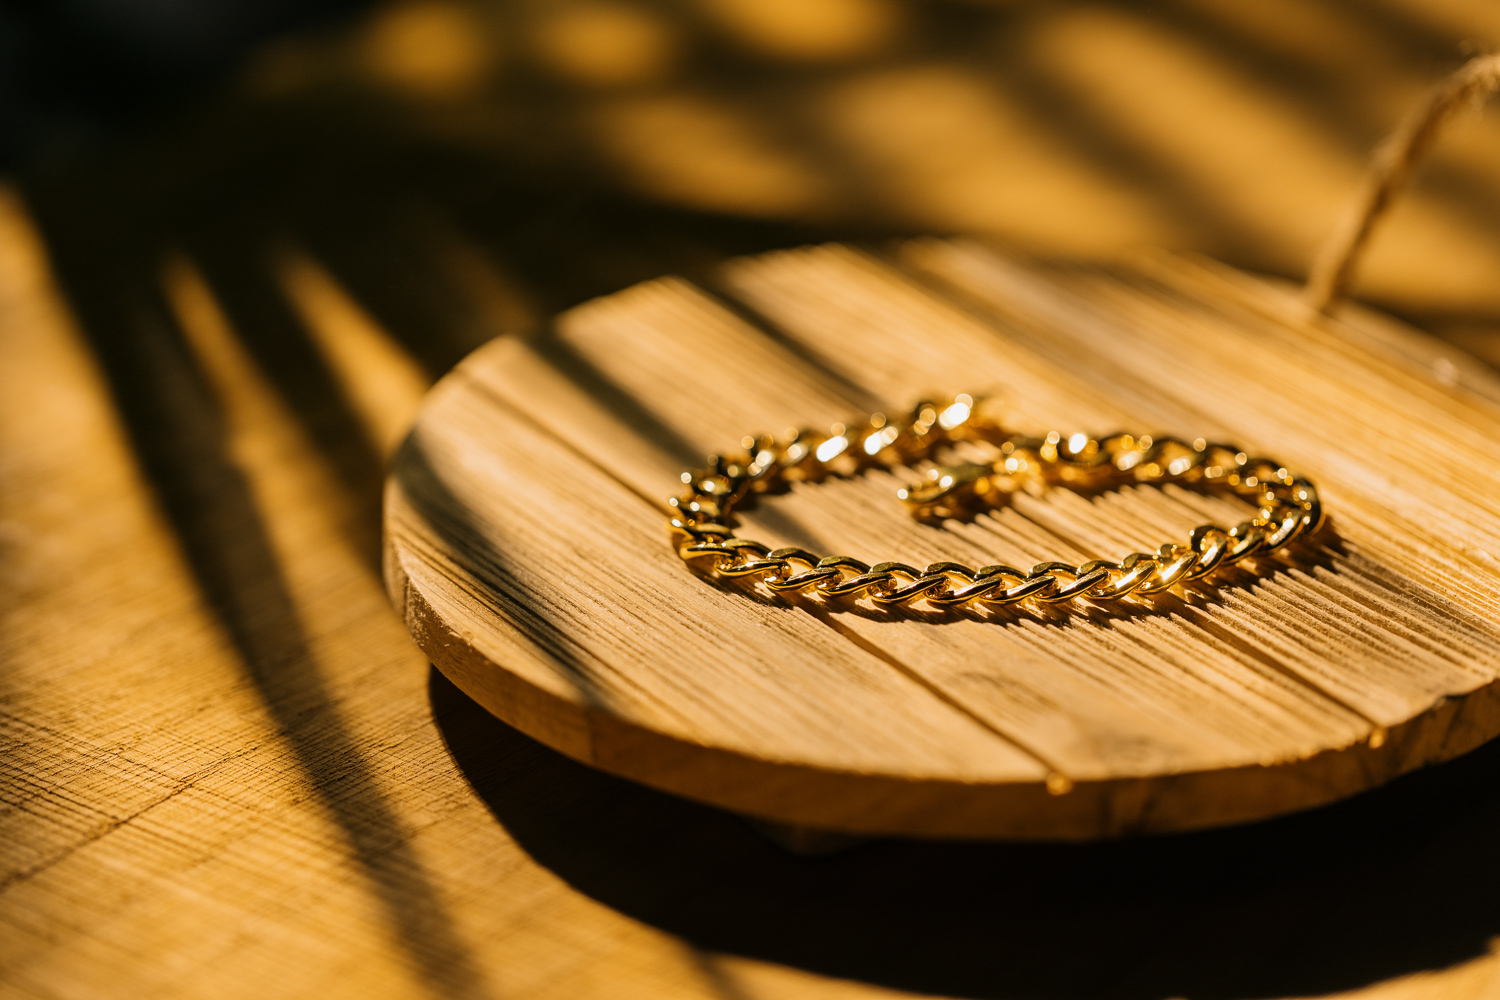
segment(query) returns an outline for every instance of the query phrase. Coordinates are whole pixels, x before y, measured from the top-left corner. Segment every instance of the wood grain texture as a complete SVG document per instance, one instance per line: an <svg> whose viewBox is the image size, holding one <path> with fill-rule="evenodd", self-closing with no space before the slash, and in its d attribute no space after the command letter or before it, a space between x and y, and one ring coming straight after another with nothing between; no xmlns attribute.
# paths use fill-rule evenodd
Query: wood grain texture
<svg viewBox="0 0 1500 1000"><path fill-rule="evenodd" d="M576 303L667 273L702 279L710 261L818 240L927 232L995 234L1033 249L1101 256L1141 243L1193 249L1288 278L1301 274L1377 140L1468 41L1500 43L1500 6L1460 0L973 4L870 1L577 4L395 3L251 58L246 81L94 150L76 147L16 179L26 194L0 209L0 996L29 998L504 997L508 1000L785 1000L930 995L1047 1000L1328 996L1426 1000L1496 996L1500 744L1325 809L1229 830L1071 846L880 841L816 862L784 855L735 817L577 764L497 721L428 667L376 582L384 444L399 437L424 385L492 336L540 330ZM1500 121L1490 112L1455 131L1375 248L1358 293L1500 366ZM656 76L608 82L556 57L558 39L598 38L599 10L658 39ZM1391 361L1481 394L1486 370L1432 340L1363 316L1359 324ZM1260 282L1198 270L1189 283L1259 315L1268 305ZM953 256L942 295L977 313L994 266L966 293ZM443 76L442 46L399 44L405 32L458 40L459 75ZM911 531L872 482L870 531ZM841 49L821 12L857 16L863 50ZM632 47L593 46L606 70ZM179 262L166 303L163 249ZM596 378L587 396L619 403Z"/></svg>
<svg viewBox="0 0 1500 1000"><path fill-rule="evenodd" d="M437 387L395 464L387 517L387 581L420 644L459 685L506 720L576 758L658 787L768 819L852 832L1067 839L1214 826L1326 803L1471 749L1500 732L1500 634L1495 621L1496 473L1468 459L1500 432L1500 412L1490 399L1391 358L1391 347L1356 323L1302 320L1283 296L1208 268L1164 257L1122 272L1030 268L975 245L933 241L902 244L888 261L842 246L811 247L731 263L717 298L681 280L654 281L560 316L555 341L498 341L471 357ZM684 465L753 431L813 424L957 389L1003 392L1011 427L1102 433L1120 427L1232 441L1281 458L1320 482L1334 516L1330 531L1281 559L1123 609L851 613L805 597L789 608L761 592L715 586L685 571L662 536L660 505ZM936 529L906 520L890 498L898 479L874 473L853 481L801 486L745 515L746 536L864 558L1016 563L1113 557L1180 535L1205 519L1238 520L1232 505L1176 488L1123 490L1090 501L1067 491L1020 497L994 514ZM1047 776L1073 785L1068 795L1044 795Z"/></svg>
<svg viewBox="0 0 1500 1000"><path fill-rule="evenodd" d="M349 539L350 498L236 341L215 295L181 260L160 277L173 307L140 343L150 355L136 387L188 409L193 463L212 488L194 495L202 529L182 530L184 511L164 477L161 453L144 470L99 353L67 306L25 210L10 191L0 197L0 434L5 489L0 490L0 788L0 993L8 997L566 997L626 995L714 998L739 972L576 892L532 862L467 788L431 715L428 663L391 612L375 571ZM847 988L824 977L771 968L764 975L792 992ZM229 565L214 566L199 547L212 538ZM484 941L507 941L503 962L484 956ZM576 957L612 955L609 974ZM275 558L258 562L257 544L268 544ZM475 890L500 878L504 893ZM237 487L253 499L235 508ZM160 333L181 330L181 347ZM392 410L419 400L386 399Z"/></svg>
<svg viewBox="0 0 1500 1000"><path fill-rule="evenodd" d="M263 363L265 329L235 306L221 277L186 255L140 277L162 291L162 308L135 327L113 325L92 296L117 288L97 258L49 261L21 204L0 199L0 714L0 994L22 997L628 997L721 1000L921 996L1286 996L1348 989L1383 1000L1490 996L1500 964L1490 952L1494 774L1473 757L1372 797L1290 821L1234 831L1071 848L883 842L816 863L783 855L735 818L579 766L497 722L429 669L382 594L364 548L357 495L291 408L284 370ZM415 399L411 361L359 301L307 261L288 288L343 383L387 386L352 401L375 410L353 428L377 444ZM575 392L579 369L543 342L506 348L538 397ZM881 485L857 483L876 533L901 530L903 546L930 537L897 515ZM631 434L599 438L645 469L664 450L663 474L676 474L675 445ZM666 301L696 324L737 326L712 300L675 283ZM576 416L620 405L595 382ZM183 407L173 422L154 420L142 401ZM839 406L859 404L857 387L838 385ZM787 516L757 529L797 531ZM1465 879L1452 878L1454 857L1468 858Z"/></svg>

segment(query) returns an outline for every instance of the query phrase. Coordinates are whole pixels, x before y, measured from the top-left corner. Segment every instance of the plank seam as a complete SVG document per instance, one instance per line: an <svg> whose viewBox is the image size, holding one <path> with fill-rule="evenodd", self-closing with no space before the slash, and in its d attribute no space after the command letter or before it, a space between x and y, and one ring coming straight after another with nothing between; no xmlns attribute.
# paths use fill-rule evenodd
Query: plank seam
<svg viewBox="0 0 1500 1000"><path fill-rule="evenodd" d="M479 380L465 375L466 380L482 394L534 429L556 442L573 456L594 469L659 513L664 518L668 517L665 504L646 496L637 488L570 442L556 431L525 411L491 386Z"/></svg>
<svg viewBox="0 0 1500 1000"><path fill-rule="evenodd" d="M1009 734L955 698L941 686L931 681L895 655L840 623L829 612L804 608L809 615L869 654L877 658L920 686L942 702L968 718L989 732L1035 760L1055 774L1066 775L1063 770L1039 751Z"/></svg>
<svg viewBox="0 0 1500 1000"><path fill-rule="evenodd" d="M839 624L826 612L804 609L812 619L830 628L844 640L889 666L945 704L1004 742L1057 774L1065 772L1039 752L1000 729L913 669L888 651ZM537 419L526 413L492 387L478 380L465 376L472 385L488 398L541 433L556 441L581 461L600 472L654 509L661 509L627 483Z"/></svg>
<svg viewBox="0 0 1500 1000"><path fill-rule="evenodd" d="M1003 311L996 303L980 299L958 285L910 264L899 255L876 251L872 257L906 279L922 291L956 307L992 336L1002 341L1007 339L997 324L1004 320L1030 328L1033 335L1045 333L1048 325L1046 320L1021 307ZM1351 712L1375 728L1379 723L1326 690L1309 678L1300 675L1293 669L1247 641L1241 640L1210 615L1205 615L1188 601L1183 603L1195 613L1195 623L1224 642L1259 661L1305 690ZM1046 525L1038 523L1038 527L1057 537ZM1028 272L1041 279L1034 268L1027 268ZM1054 290L1064 290L1053 283Z"/></svg>
<svg viewBox="0 0 1500 1000"><path fill-rule="evenodd" d="M881 399L880 394L831 367L818 354L799 339L788 334L760 310L735 294L731 284L722 273L716 273L708 286L695 285L695 290L797 360L806 365L831 390L829 394L851 400L853 410L875 411L889 405L890 401Z"/></svg>

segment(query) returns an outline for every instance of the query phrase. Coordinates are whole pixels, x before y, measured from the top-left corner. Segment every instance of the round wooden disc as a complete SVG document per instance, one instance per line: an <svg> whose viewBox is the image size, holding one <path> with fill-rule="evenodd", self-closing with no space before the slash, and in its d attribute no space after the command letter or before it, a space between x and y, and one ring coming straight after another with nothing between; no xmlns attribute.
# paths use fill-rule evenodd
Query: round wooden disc
<svg viewBox="0 0 1500 1000"><path fill-rule="evenodd" d="M443 672L497 716L572 757L653 786L772 821L840 831L931 836L1077 839L1246 821L1324 803L1470 749L1500 732L1496 608L1500 545L1500 389L1486 370L1420 334L1369 314L1313 321L1284 293L1224 268L1158 257L1115 271L1032 267L962 242L912 241L883 258L833 245L732 262L712 294L677 278L650 282L569 311L542 337L491 342L435 386L391 473L387 509L387 583L414 636ZM1314 478L1328 502L1330 526L1312 542L1166 595L1105 606L890 612L719 584L692 574L674 552L663 514L683 469L753 433L831 422L957 390L1001 392L1009 425L1030 432L1128 429L1237 442ZM1237 518L1226 502L1176 488L1022 496L994 514L933 527L908 520L892 496L897 478L876 474L797 488L746 513L741 535L870 561L1010 563L1114 557L1184 537L1195 523Z"/></svg>

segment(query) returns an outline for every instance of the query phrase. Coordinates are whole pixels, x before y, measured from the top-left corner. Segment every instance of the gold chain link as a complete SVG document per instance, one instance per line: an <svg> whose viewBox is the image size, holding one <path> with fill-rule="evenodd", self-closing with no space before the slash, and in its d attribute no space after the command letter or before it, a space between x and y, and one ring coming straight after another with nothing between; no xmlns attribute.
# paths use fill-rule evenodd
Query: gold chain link
<svg viewBox="0 0 1500 1000"><path fill-rule="evenodd" d="M1321 528L1324 516L1314 485L1272 460L1252 456L1230 445L1117 433L1096 439L1083 434L1039 438L1007 433L970 395L960 394L945 405L921 401L904 418L890 419L878 413L858 425L835 424L827 434L800 429L781 442L769 435L743 438L739 454L709 457L709 467L681 475L687 492L671 501L670 525L681 558L723 578L758 578L775 593L809 591L828 597L867 597L879 604L902 605L921 600L946 608L976 601L1002 605L1031 600L1051 605L1083 598L1098 602L1159 592L1203 577L1252 556L1267 554ZM931 468L924 479L897 494L919 520L936 520L989 507L1028 485L1102 489L1132 484L1180 483L1232 494L1259 506L1256 516L1229 529L1208 523L1193 530L1186 545L1165 543L1155 553L1133 552L1117 562L1097 560L1078 565L1054 561L1038 563L1028 571L1000 564L974 568L955 562L936 562L922 569L900 562L867 563L845 556L823 557L797 547L772 549L760 542L736 537L730 525L732 509L747 496L776 490L795 482L856 475L870 468L892 469L932 460L940 448L966 442L986 442L1000 451L995 461Z"/></svg>

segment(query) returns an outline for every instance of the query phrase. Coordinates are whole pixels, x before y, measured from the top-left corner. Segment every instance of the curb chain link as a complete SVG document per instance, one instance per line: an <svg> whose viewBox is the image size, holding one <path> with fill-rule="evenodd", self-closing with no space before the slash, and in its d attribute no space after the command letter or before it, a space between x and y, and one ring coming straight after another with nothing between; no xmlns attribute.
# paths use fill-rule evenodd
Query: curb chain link
<svg viewBox="0 0 1500 1000"><path fill-rule="evenodd" d="M709 457L708 468L683 472L684 494L669 500L671 527L681 559L721 578L757 578L776 593L809 592L832 598L868 598L880 605L909 605L921 600L943 608L977 601L1002 606L1029 600L1051 605L1077 600L1106 601L1165 591L1253 557L1269 553L1320 528L1325 517L1314 485L1272 460L1250 456L1231 445L1117 433L1100 438L1052 433L1043 438L1007 433L966 393L943 405L924 400L896 420L877 412L858 425L835 424L827 434L797 429L780 441L769 435L742 438L740 453ZM1001 564L974 568L955 562L937 562L921 568L899 562L866 563L847 556L821 556L797 547L772 549L759 541L736 537L729 523L732 509L750 495L778 490L793 482L852 476L872 468L892 469L932 460L940 448L967 441L986 442L1000 450L993 462L931 468L924 479L897 492L898 497L920 520L933 521L990 507L1007 494L1034 484L1089 489L1172 482L1221 490L1256 504L1257 515L1228 529L1209 523L1193 529L1186 545L1165 543L1155 553L1133 552L1117 562L1096 560L1077 565L1056 561L1038 563L1028 571Z"/></svg>

